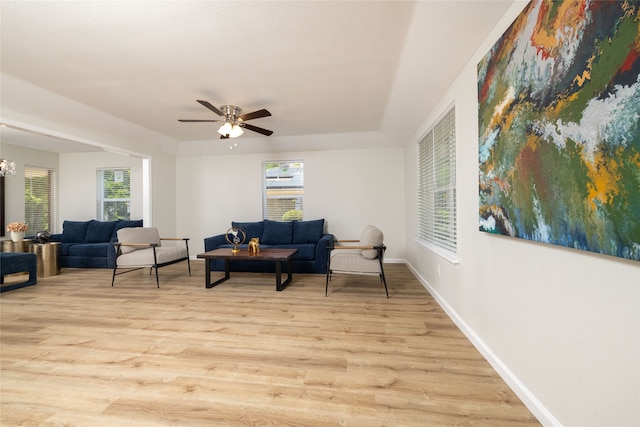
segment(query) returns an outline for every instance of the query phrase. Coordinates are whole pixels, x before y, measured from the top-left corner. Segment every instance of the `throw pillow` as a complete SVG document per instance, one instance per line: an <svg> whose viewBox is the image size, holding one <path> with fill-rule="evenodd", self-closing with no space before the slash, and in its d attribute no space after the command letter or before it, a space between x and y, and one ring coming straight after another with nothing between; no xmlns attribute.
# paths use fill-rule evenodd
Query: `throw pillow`
<svg viewBox="0 0 640 427"><path fill-rule="evenodd" d="M261 244L274 245L291 244L293 235L293 222L281 222L268 220L264 220L264 230L262 238L260 242Z"/></svg>
<svg viewBox="0 0 640 427"><path fill-rule="evenodd" d="M318 219L320 220L298 221L293 222L293 244L317 243L322 237L324 230L324 219Z"/></svg>
<svg viewBox="0 0 640 427"><path fill-rule="evenodd" d="M363 231L360 240L360 246L381 246L383 243L383 233L379 229L372 225L368 225ZM361 250L361 252L363 257L369 259L375 259L377 256L377 250L373 249Z"/></svg>

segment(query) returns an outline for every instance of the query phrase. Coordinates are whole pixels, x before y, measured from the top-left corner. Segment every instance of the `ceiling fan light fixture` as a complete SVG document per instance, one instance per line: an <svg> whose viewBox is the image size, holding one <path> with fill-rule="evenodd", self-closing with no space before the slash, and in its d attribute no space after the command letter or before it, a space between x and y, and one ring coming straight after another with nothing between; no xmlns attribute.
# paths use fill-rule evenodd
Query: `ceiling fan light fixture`
<svg viewBox="0 0 640 427"><path fill-rule="evenodd" d="M230 134L232 130L232 124L228 122L226 122L218 129L218 133L223 136L225 136L230 135Z"/></svg>
<svg viewBox="0 0 640 427"><path fill-rule="evenodd" d="M231 138L236 138L240 136L244 133L243 129L237 124L233 124L229 122L225 122L218 130L218 133L224 136Z"/></svg>
<svg viewBox="0 0 640 427"><path fill-rule="evenodd" d="M236 138L240 136L245 132L243 130L239 125L235 124L234 124L230 133L229 132L229 137L232 138Z"/></svg>

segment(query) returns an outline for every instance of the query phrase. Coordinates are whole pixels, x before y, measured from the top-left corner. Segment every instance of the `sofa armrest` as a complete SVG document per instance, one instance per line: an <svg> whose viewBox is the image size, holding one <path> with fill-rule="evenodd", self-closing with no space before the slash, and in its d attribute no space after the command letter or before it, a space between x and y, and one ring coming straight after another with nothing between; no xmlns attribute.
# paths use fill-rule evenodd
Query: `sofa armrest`
<svg viewBox="0 0 640 427"><path fill-rule="evenodd" d="M117 241L117 237L112 237L109 242L110 244L107 249L107 268L114 268L116 264L116 259L117 255L116 253L115 244Z"/></svg>
<svg viewBox="0 0 640 427"><path fill-rule="evenodd" d="M62 233L58 233L60 234L50 234L50 242L62 242Z"/></svg>
<svg viewBox="0 0 640 427"><path fill-rule="evenodd" d="M326 265L328 261L329 252L330 252L329 248L333 247L334 245L335 238L333 234L324 234L318 242L317 242L315 250L316 265Z"/></svg>
<svg viewBox="0 0 640 427"><path fill-rule="evenodd" d="M223 245L227 243L226 239L224 234L208 237L204 239L204 246L205 252L217 249L218 247Z"/></svg>

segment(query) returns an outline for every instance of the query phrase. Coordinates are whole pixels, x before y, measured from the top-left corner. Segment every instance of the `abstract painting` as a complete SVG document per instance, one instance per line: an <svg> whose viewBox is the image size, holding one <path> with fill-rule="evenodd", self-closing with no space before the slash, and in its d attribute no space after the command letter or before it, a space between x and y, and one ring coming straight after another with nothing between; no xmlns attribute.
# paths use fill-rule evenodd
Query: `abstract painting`
<svg viewBox="0 0 640 427"><path fill-rule="evenodd" d="M566 1L532 0L478 64L479 136L479 229L482 231L640 261L640 1L612 1L576 0Z"/></svg>

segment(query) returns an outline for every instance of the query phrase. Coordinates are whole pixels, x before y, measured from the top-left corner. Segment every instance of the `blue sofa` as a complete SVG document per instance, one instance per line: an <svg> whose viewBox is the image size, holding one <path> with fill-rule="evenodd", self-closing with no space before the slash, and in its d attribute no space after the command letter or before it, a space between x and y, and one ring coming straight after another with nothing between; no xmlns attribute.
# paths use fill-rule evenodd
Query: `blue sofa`
<svg viewBox="0 0 640 427"><path fill-rule="evenodd" d="M267 220L252 222L232 222L231 226L242 229L246 235L246 242L238 247L243 251L247 251L247 243L251 238L258 237L260 244L260 249L272 248L299 249L293 258L292 267L294 273L309 273L326 274L328 253L328 248L333 244L334 236L324 232L324 219L317 220L283 222ZM270 263L251 261L239 261L231 261L230 267L231 271L262 272L275 272L275 263ZM230 248L234 246L228 243L224 233L204 239L205 252L220 248ZM211 271L224 271L224 260L216 260L211 262Z"/></svg>
<svg viewBox="0 0 640 427"><path fill-rule="evenodd" d="M61 242L60 256L61 268L114 268L116 255L113 243L117 241L117 231L122 228L143 226L143 220L128 220L106 221L88 220L90 221L64 221L62 234L52 234L50 241L55 242Z"/></svg>

